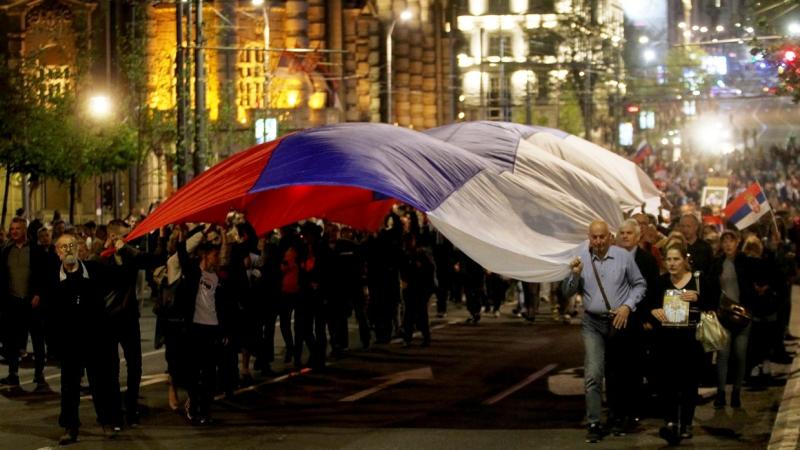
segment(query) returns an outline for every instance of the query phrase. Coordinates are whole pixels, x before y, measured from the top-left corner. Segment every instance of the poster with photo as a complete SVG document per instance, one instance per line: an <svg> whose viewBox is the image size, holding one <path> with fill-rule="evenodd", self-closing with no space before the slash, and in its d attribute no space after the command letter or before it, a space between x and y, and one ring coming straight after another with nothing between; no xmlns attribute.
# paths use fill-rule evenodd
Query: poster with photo
<svg viewBox="0 0 800 450"><path fill-rule="evenodd" d="M723 187L707 186L703 188L701 200L701 206L719 207L720 209L724 209L727 203L728 195L728 187Z"/></svg>
<svg viewBox="0 0 800 450"><path fill-rule="evenodd" d="M663 309L667 320L663 324L663 326L676 327L684 327L689 325L689 311L690 307L689 302L680 299L682 291L680 290L667 290L664 295L663 304Z"/></svg>

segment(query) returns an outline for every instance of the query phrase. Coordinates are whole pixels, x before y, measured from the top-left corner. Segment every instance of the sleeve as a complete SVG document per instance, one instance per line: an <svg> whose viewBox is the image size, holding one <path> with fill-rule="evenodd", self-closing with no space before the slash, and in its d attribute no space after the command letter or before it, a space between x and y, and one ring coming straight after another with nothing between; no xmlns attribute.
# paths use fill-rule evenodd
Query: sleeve
<svg viewBox="0 0 800 450"><path fill-rule="evenodd" d="M562 294L565 298L569 298L573 296L580 290L582 290L583 284L583 280L582 275L577 275L571 272L567 278L562 281L561 288Z"/></svg>
<svg viewBox="0 0 800 450"><path fill-rule="evenodd" d="M631 311L636 311L637 306L642 300L644 298L647 287L647 283L638 268L633 257L628 254L627 256L626 273L626 278L631 285L631 289L628 298L623 303L623 305L628 306Z"/></svg>

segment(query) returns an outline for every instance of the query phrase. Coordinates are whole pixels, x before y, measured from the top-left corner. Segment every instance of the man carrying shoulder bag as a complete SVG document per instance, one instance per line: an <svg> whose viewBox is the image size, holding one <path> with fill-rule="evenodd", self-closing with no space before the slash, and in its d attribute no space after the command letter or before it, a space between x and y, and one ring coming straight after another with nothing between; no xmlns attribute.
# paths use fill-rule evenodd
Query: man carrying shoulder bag
<svg viewBox="0 0 800 450"><path fill-rule="evenodd" d="M606 379L609 408L609 424L614 435L624 435L626 421L632 413L630 401L625 394L627 368L628 364L630 340L626 335L629 317L645 294L646 283L630 253L621 248L611 246L612 236L606 223L600 220L592 222L589 228L589 245L582 248L571 263L571 274L562 282L562 289L566 298L581 292L583 299L585 312L582 325L582 333L585 350L585 390L588 427L586 441L592 443L599 442L605 433L601 424L603 379Z"/></svg>

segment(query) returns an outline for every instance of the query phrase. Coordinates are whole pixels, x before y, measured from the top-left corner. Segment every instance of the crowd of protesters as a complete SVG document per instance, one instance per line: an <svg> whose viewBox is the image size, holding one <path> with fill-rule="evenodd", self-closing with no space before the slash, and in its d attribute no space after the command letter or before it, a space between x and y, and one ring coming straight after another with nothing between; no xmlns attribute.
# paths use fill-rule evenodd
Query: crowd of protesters
<svg viewBox="0 0 800 450"><path fill-rule="evenodd" d="M211 403L215 394L232 395L236 389L254 383L254 371L268 377L276 374L276 356L281 357L284 368L324 370L327 359L345 357L351 346L347 320L355 316L361 349L397 340L410 347L418 331L422 346L432 345L427 305L435 295L437 316L446 317L449 302L466 303L469 324L478 324L484 316L497 317L505 300L515 298L514 314L534 322L541 300L551 303L555 316L568 322L580 303L573 291L559 289L559 285L517 282L489 272L454 247L419 212L400 206L387 216L381 230L369 234L341 225L308 219L259 236L242 213L231 212L225 225L184 224L167 227L125 244L124 237L144 216L140 213L99 226L92 222L72 227L56 214L48 223L41 215L28 219L22 210L12 221L0 252L0 330L8 374L0 384L19 387L19 361L32 337L36 390L48 389L43 372L46 361L58 362L62 370L62 399L59 423L65 430L61 443L76 442L80 423L77 412L83 375L88 380L99 423L112 434L139 423L138 395L142 376L142 354L139 318L144 297L152 298L157 321L155 347L164 347L169 377L168 405L196 425L212 424ZM612 432L623 435L644 412L643 398L660 397L666 424L662 434L671 444L690 437L697 387L705 367L716 370L718 391L714 407L740 407L743 382L762 383L769 381L771 363L787 363L792 359L784 347L790 312L790 285L795 281L800 232L800 175L797 151L792 146L763 153L733 154L720 159L697 158L666 164L657 158L647 167L664 193L667 207L658 214L635 213L618 231L616 246L635 254L637 267L647 287L624 316L629 338L622 350L638 355L607 367L610 391L623 380L629 394L614 398ZM661 327L665 314L660 302L666 290L684 289L696 312L717 309L722 301L743 306L752 316L752 324L732 330L728 346L718 352L715 368L690 334ZM753 180L760 180L777 212L742 232L703 221L721 211L699 206L701 189L709 175L727 175L732 197ZM603 372L593 359L597 374L587 378L587 403L592 390L589 440L598 441L604 433L598 427ZM126 357L126 392L120 396L119 347ZM276 355L276 324L286 352ZM681 364L665 364L688 354ZM725 385L733 385L729 398Z"/></svg>
<svg viewBox="0 0 800 450"><path fill-rule="evenodd" d="M0 384L19 389L18 361L27 348L29 333L33 343L36 390L49 390L43 372L46 361L59 364L62 371L62 409L58 422L65 430L61 443L76 442L80 425L77 413L82 377L86 373L99 423L111 434L139 423L138 398L142 375L142 338L138 322L145 298L152 298L156 318L155 348L164 347L169 376L168 405L198 426L211 423L211 400L216 393L231 395L237 388L254 383L254 370L265 376L274 376L276 323L284 342L283 365L324 370L326 359L344 357L351 347L347 321L355 315L361 349L398 339L409 347L418 331L423 348L431 344L428 310L429 299L437 293L437 315L445 317L448 301L467 302L472 324L478 322L484 309L496 317L510 282L486 271L447 242L418 212L400 206L387 216L383 227L376 233L363 233L346 226L309 220L258 236L243 214L232 212L224 225L186 224L167 227L127 243L122 239L143 216L135 215L103 225L91 223L71 227L57 215L47 224L41 216L28 221L21 210L12 221L0 255L3 301L0 313L3 353L10 370ZM121 396L119 347L126 359L126 388ZM189 393L186 402L179 401L182 389Z"/></svg>

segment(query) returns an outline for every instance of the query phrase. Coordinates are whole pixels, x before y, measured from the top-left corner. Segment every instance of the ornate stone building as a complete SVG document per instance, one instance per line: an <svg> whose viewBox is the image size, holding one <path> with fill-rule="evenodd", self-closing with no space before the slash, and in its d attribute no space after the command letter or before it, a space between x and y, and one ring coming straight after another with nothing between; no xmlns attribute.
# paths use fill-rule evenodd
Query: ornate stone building
<svg viewBox="0 0 800 450"><path fill-rule="evenodd" d="M451 122L455 117L451 29L452 2L448 0L260 0L192 0L192 17L197 18L197 4L202 2L205 82L208 153L204 162L209 165L264 138L307 127L346 121L385 121L390 107L392 122L400 126L424 129ZM176 58L179 46L176 37L176 2L168 1L0 0L0 18L3 22L3 50L14 55L53 38L54 29L67 34L57 39L60 47L49 47L43 64L70 65L81 51L90 51L91 43L102 46L89 53L103 59L103 24L122 29L125 15L109 20L105 12L134 6L144 8L147 109L159 112L173 122L178 100L176 86ZM140 208L167 197L175 186L175 138L147 141L143 147L146 154L132 182L123 177L120 188L126 190L120 210L126 213L133 206ZM100 193L90 186L83 187L80 221L94 216ZM64 201L40 194L42 187L35 187L31 209L65 209ZM192 142L194 87L194 75L189 75L188 142ZM185 25L183 46L190 57L196 45L194 31ZM392 28L393 57L386 56L387 32ZM392 96L387 96L387 73L392 73ZM190 62L186 74L194 74L194 62ZM406 10L410 17L406 22L399 18ZM42 27L49 37L40 37ZM387 61L391 61L391 72L387 70ZM48 188L58 192L66 189Z"/></svg>

